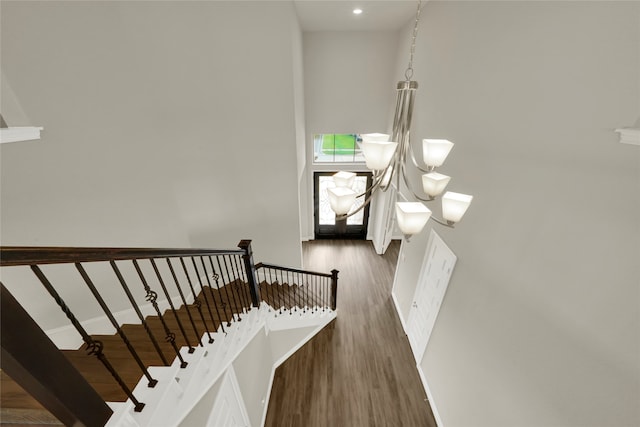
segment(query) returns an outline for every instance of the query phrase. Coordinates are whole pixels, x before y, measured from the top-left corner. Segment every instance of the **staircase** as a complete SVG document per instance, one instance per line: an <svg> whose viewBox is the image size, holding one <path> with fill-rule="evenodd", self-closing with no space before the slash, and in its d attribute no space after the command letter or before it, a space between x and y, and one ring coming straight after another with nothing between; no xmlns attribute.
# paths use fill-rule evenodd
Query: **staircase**
<svg viewBox="0 0 640 427"><path fill-rule="evenodd" d="M209 425L216 425L215 414L208 414L200 403L205 397L216 402L221 399L212 395L217 385L232 374L234 362L254 338L278 331L304 328L297 344L281 352L280 359L273 362L273 369L335 317L335 299L337 283L337 270L330 274L317 273L263 264L253 264L250 247L242 253L214 255L223 258L215 259L211 253L207 264L199 254L202 268L198 270L196 261L191 272L185 265L186 254L180 254L180 263L165 253L154 259L165 259L184 303L160 312L153 296L155 290L147 289L147 298L155 307L158 315L147 315L138 323L117 324L117 333L110 335L87 334L81 347L75 350L61 350L63 354L114 413L108 416L107 426L178 426L194 417L207 418ZM3 372L2 377L2 402L4 421L17 414L25 416L42 415L43 406ZM200 293L185 296L173 267L179 265L185 266L183 277L189 284L184 290L200 288ZM241 425L256 425L260 423L254 407L251 421L245 408ZM151 261L162 289L166 292L167 281ZM78 261L76 267L89 286L93 282ZM111 262L129 260L111 255L109 260L99 256L100 261ZM2 264L6 265L11 256L3 247ZM99 359L103 356L109 361L110 371ZM141 269L137 269L143 283L148 284ZM66 305L52 294L65 313ZM128 280L118 276L124 287ZM267 409L264 405L262 418L262 423ZM73 324L73 314L67 313ZM27 265L36 265L32 259ZM3 316L3 334L6 321ZM246 264L242 267L242 254Z"/></svg>

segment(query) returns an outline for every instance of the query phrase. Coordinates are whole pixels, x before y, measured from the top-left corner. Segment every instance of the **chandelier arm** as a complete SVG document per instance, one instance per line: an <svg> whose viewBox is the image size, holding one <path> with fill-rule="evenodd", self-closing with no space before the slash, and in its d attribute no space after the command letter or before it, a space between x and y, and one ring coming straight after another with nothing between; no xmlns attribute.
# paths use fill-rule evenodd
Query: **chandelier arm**
<svg viewBox="0 0 640 427"><path fill-rule="evenodd" d="M411 159L414 166L415 167L422 172L427 173L432 172L434 168L427 166L427 169L426 169L419 165L415 157L415 154L412 146L409 143L409 150Z"/></svg>
<svg viewBox="0 0 640 427"><path fill-rule="evenodd" d="M381 191L386 192L389 187L392 183L393 176L395 172L397 161L397 159L394 155L394 158L392 162L384 171L385 172L381 174L380 179L380 187L379 187ZM382 184L386 175L390 175L389 181L386 185Z"/></svg>
<svg viewBox="0 0 640 427"><path fill-rule="evenodd" d="M400 117L401 108L403 103L404 91L398 90L399 93L396 99L396 106L394 116L394 121L392 129L393 129L392 134L392 141L398 142L399 133L398 131L399 127Z"/></svg>
<svg viewBox="0 0 640 427"><path fill-rule="evenodd" d="M381 185L383 178L384 174L383 174L378 177L374 176L373 183L370 187L366 189L361 193L355 196L357 197L355 198L359 198L369 193L375 192L377 188Z"/></svg>
<svg viewBox="0 0 640 427"><path fill-rule="evenodd" d="M443 226L450 228L455 228L454 225L455 223L448 221L441 220L432 215L431 215L430 219L434 220L437 223Z"/></svg>

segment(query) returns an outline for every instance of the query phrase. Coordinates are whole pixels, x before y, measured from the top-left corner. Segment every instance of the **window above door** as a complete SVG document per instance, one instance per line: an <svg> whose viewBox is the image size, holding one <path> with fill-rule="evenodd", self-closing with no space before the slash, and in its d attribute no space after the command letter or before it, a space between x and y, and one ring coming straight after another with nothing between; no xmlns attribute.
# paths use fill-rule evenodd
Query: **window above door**
<svg viewBox="0 0 640 427"><path fill-rule="evenodd" d="M362 139L359 134L314 134L314 164L329 164L333 163L352 164L361 164L366 162L362 153L361 146Z"/></svg>

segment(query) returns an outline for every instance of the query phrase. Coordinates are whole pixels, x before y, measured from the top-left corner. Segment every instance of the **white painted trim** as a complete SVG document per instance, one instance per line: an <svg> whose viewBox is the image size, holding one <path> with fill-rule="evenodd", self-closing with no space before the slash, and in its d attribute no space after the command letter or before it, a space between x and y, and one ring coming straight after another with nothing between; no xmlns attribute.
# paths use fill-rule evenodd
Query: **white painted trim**
<svg viewBox="0 0 640 427"><path fill-rule="evenodd" d="M614 131L620 134L620 143L628 144L633 145L640 145L640 128L619 128Z"/></svg>
<svg viewBox="0 0 640 427"><path fill-rule="evenodd" d="M417 368L419 375L427 396L428 401L435 419L437 427L444 427L442 420L438 412L434 401L433 396L428 385L426 377L421 367L418 363Z"/></svg>
<svg viewBox="0 0 640 427"><path fill-rule="evenodd" d="M444 425L440 416L438 412L434 401L433 396L428 385L426 377L424 373L420 364L416 364L417 369L430 406L435 419L436 423L438 427L443 427ZM405 322L402 316L397 299L393 291L391 293L395 308L402 325L405 334L407 334L407 327Z"/></svg>
<svg viewBox="0 0 640 427"><path fill-rule="evenodd" d="M391 295L393 300L396 311L399 318L404 331L406 336L408 333L407 326L401 312L395 293L392 291Z"/></svg>
<svg viewBox="0 0 640 427"><path fill-rule="evenodd" d="M40 133L43 129L43 127L10 127L6 128L0 128L0 143L8 143L24 141L35 140L40 139Z"/></svg>

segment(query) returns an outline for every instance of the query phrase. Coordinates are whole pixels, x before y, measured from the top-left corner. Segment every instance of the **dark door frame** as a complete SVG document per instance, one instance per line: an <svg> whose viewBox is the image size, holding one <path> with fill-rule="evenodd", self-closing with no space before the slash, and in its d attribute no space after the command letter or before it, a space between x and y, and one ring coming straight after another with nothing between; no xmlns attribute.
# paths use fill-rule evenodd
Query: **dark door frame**
<svg viewBox="0 0 640 427"><path fill-rule="evenodd" d="M362 240L366 239L369 216L369 205L365 206L363 210L363 225L347 225L340 230L337 225L319 225L319 176L331 176L338 171L326 172L320 172L316 171L313 173L314 223L314 231L315 239L358 239ZM372 172L353 172L360 176L367 176L366 188L370 188L372 181Z"/></svg>

